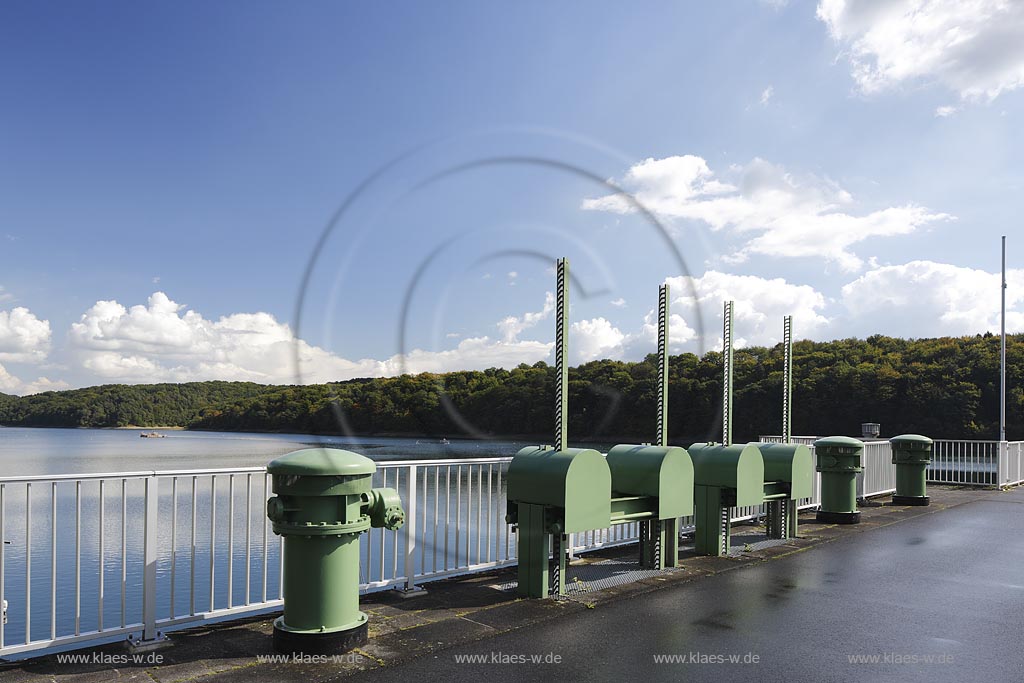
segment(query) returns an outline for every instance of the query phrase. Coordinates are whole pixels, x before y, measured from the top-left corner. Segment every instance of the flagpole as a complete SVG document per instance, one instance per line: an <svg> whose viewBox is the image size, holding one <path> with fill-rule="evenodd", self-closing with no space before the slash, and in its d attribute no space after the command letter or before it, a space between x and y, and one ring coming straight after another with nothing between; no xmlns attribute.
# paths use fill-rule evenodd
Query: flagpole
<svg viewBox="0 0 1024 683"><path fill-rule="evenodd" d="M1005 421L1006 417L1006 329L1005 325L1006 305L1006 239L1005 234L1002 238L1002 270L1001 293L1001 337L1000 360L1000 441L1006 441Z"/></svg>

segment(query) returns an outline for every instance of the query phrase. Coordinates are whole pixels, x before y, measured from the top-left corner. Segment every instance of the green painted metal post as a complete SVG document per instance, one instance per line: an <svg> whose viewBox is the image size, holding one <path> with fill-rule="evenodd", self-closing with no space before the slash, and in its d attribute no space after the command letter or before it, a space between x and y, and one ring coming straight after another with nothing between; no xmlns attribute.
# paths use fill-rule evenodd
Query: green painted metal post
<svg viewBox="0 0 1024 683"><path fill-rule="evenodd" d="M733 391L733 320L734 301L725 301L723 315L723 434L722 443L726 446L732 446L732 425Z"/></svg>
<svg viewBox="0 0 1024 683"><path fill-rule="evenodd" d="M930 503L926 488L927 468L932 459L933 441L929 437L913 434L906 434L890 438L892 461L896 466L896 490L891 502L895 505L905 505L926 506Z"/></svg>
<svg viewBox="0 0 1024 683"><path fill-rule="evenodd" d="M562 258L557 261L556 327L555 352L556 376L556 417L555 448L564 451L567 447L568 368L567 358L568 348L568 327L567 320L569 303L568 292L569 262L567 258Z"/></svg>
<svg viewBox="0 0 1024 683"><path fill-rule="evenodd" d="M792 345L792 316L784 316L783 343L784 362L783 375L782 430L783 443L791 442L792 394L792 372L793 368Z"/></svg>
<svg viewBox="0 0 1024 683"><path fill-rule="evenodd" d="M550 587L550 568L549 564L550 548L550 534L546 531L544 522L545 506L519 502L518 507L518 579L519 593L525 597L542 598L548 596Z"/></svg>
<svg viewBox="0 0 1024 683"><path fill-rule="evenodd" d="M659 286L658 327L658 390L657 443L664 447L668 447L669 401L668 379L669 373L669 329L670 307L670 286L666 283ZM650 559L650 566L659 569L678 566L678 517L652 523L655 548Z"/></svg>
<svg viewBox="0 0 1024 683"><path fill-rule="evenodd" d="M359 610L359 535L376 526L394 530L402 526L405 515L398 492L389 488L371 488L376 464L363 456L339 449L313 448L293 452L271 462L266 469L272 477L274 496L267 501L267 514L274 532L284 538L283 569L284 615L274 621L273 645L281 653L323 654L346 652L367 642L367 616Z"/></svg>
<svg viewBox="0 0 1024 683"><path fill-rule="evenodd" d="M728 555L730 548L731 525L730 518L730 507L725 502L722 488L715 486L695 485L695 549L697 553L710 556L719 556Z"/></svg>
<svg viewBox="0 0 1024 683"><path fill-rule="evenodd" d="M856 482L856 474L862 471L861 461L864 445L860 440L842 436L821 438L815 442L817 469L821 474L821 504L816 516L818 522L842 524L855 524L860 522L860 513L857 509Z"/></svg>
<svg viewBox="0 0 1024 683"><path fill-rule="evenodd" d="M659 289L658 326L658 376L657 399L657 434L656 443L661 446L668 446L668 337L670 288L668 284L662 284Z"/></svg>

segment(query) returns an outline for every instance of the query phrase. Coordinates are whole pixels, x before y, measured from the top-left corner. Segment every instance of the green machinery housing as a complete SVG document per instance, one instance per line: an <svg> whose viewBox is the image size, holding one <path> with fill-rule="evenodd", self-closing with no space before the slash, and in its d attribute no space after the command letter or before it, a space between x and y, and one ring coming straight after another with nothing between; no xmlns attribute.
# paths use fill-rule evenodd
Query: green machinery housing
<svg viewBox="0 0 1024 683"><path fill-rule="evenodd" d="M275 496L267 500L267 514L274 532L284 538L283 567L284 614L274 621L273 645L281 653L324 654L348 651L367 642L367 615L359 610L360 535L375 526L393 530L403 526L405 515L398 492L390 488L372 488L372 478L377 464L364 456L345 450L326 448L311 448L292 452L273 461L267 466Z"/></svg>
<svg viewBox="0 0 1024 683"><path fill-rule="evenodd" d="M644 566L660 569L678 564L678 535L676 519L693 513L693 466L686 449L664 445L664 416L667 375L666 352L668 287L662 286L660 294L659 336L660 378L658 428L661 445L619 445L611 449L607 457L592 449L566 447L567 373L565 358L567 337L568 263L564 258L557 263L556 332L556 421L555 446L532 446L520 450L510 464L507 476L507 519L517 533L518 567L518 591L522 596L539 598L565 593L565 575L569 553L569 534L604 529L613 525L638 522L640 526L640 560Z"/></svg>
<svg viewBox="0 0 1024 683"><path fill-rule="evenodd" d="M565 593L565 575L569 552L569 534L604 529L614 525L635 522L646 523L647 536L641 538L641 560L645 566L661 569L678 563L676 519L693 512L693 468L688 454L683 448L640 445L621 445L613 448L606 457L595 450L572 448L557 450L549 446L528 447L519 451L510 465L507 476L507 521L514 525L517 535L519 594L539 598Z"/></svg>
<svg viewBox="0 0 1024 683"><path fill-rule="evenodd" d="M893 505L904 505L925 506L929 505L929 497L926 490L927 468L932 460L933 439L915 434L904 434L890 439L892 462L896 467L896 489L892 499Z"/></svg>
<svg viewBox="0 0 1024 683"><path fill-rule="evenodd" d="M765 496L764 462L759 448L753 444L725 445L711 442L692 444L688 450L694 466L695 549L698 554L717 556L728 554L730 549L731 507L760 505Z"/></svg>
<svg viewBox="0 0 1024 683"><path fill-rule="evenodd" d="M765 483L764 500L766 508L765 527L769 538L786 539L798 536L798 500L810 498L812 494L813 464L812 453L806 445L786 443L760 443L758 447L763 458Z"/></svg>
<svg viewBox="0 0 1024 683"><path fill-rule="evenodd" d="M766 504L766 525L768 538L786 539L798 534L797 516L798 500L811 497L813 470L811 450L805 446L791 443L769 444L753 443L732 445L733 354L732 347L733 302L726 301L723 313L723 443L695 443L688 449L694 465L696 518L695 548L698 553L708 555L728 555L730 548L731 524L731 508ZM787 316L784 321L784 352L785 356L783 410L783 439L789 441L791 402L792 355L792 319Z"/></svg>

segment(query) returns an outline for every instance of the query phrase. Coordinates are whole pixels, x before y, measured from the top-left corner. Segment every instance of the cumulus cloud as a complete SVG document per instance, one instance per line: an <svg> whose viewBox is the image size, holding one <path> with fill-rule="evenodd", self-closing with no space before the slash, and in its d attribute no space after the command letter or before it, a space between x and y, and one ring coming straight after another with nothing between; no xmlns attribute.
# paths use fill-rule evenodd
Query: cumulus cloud
<svg viewBox="0 0 1024 683"><path fill-rule="evenodd" d="M693 280L696 300L689 294L690 290L682 277L666 279L674 296L672 304L674 310L682 312L683 319L694 320L698 307L705 327L703 343L705 349L722 348L722 310L724 301L734 301L734 347L755 345L770 346L781 342L783 316L793 315L795 334L800 338L818 338L828 330L831 320L823 314L827 299L811 286L790 283L781 278L768 279L749 275L736 275L715 271L707 271L704 275ZM693 329L686 327L680 332L685 342L697 335ZM670 320L670 342L674 342L672 324ZM656 335L656 323L652 328Z"/></svg>
<svg viewBox="0 0 1024 683"><path fill-rule="evenodd" d="M61 380L51 380L46 377L39 377L33 381L24 381L13 375L2 365L0 365L0 392L9 394L22 395L27 395L50 391L55 391L70 388L69 384Z"/></svg>
<svg viewBox="0 0 1024 683"><path fill-rule="evenodd" d="M629 169L621 183L647 208L667 218L703 221L715 231L727 230L747 241L728 260L742 262L757 254L779 257L824 257L846 271L855 271L863 267L863 260L851 251L850 246L871 238L907 234L936 221L948 220L953 217L910 204L863 213L853 211L854 200L849 193L830 180L809 176L798 178L779 166L758 158L745 165L730 166L726 179L719 179L702 157L686 155L658 159L648 158ZM635 208L619 194L583 200L582 209L629 213Z"/></svg>
<svg viewBox="0 0 1024 683"><path fill-rule="evenodd" d="M774 92L773 86L769 85L762 92L760 96L759 101L762 106L766 106L769 102L773 96Z"/></svg>
<svg viewBox="0 0 1024 683"><path fill-rule="evenodd" d="M27 308L17 307L9 311L0 311L0 361L19 363L38 364L46 361L51 345L51 330L48 320L41 320ZM68 386L65 382L51 380L46 377L39 377L32 381L25 381L14 375L0 363L0 392L23 395L64 388Z"/></svg>
<svg viewBox="0 0 1024 683"><path fill-rule="evenodd" d="M502 334L503 340L507 343L515 341L522 332L535 326L540 322L550 317L555 309L555 298L553 292L546 292L544 304L542 310L537 312L528 312L521 316L507 316L496 324Z"/></svg>
<svg viewBox="0 0 1024 683"><path fill-rule="evenodd" d="M605 358L616 358L621 357L623 343L626 339L626 335L605 318L600 317L571 323L570 330L569 355L576 363Z"/></svg>
<svg viewBox="0 0 1024 683"><path fill-rule="evenodd" d="M914 261L906 264L879 267L866 273L842 288L842 301L851 323L864 330L861 334L870 334L871 330L894 336L923 337L950 335L972 335L987 331L997 333L1000 327L1000 274L929 261ZM1024 332L1024 270L1007 270L1007 332Z"/></svg>
<svg viewBox="0 0 1024 683"><path fill-rule="evenodd" d="M513 366L523 362L532 363L549 356L551 343L517 340L516 335L549 313L539 312L516 318L518 328L508 322L503 340L494 340L486 336L463 339L455 348L441 351L413 350L384 359L349 360L295 337L289 326L267 313L238 313L211 320L171 300L164 292L155 292L145 305L126 307L115 301L100 301L87 310L69 331L69 348L82 367L101 379L120 382L195 381L217 379L289 384L297 381L295 358L297 352L302 381L320 382L411 373Z"/></svg>
<svg viewBox="0 0 1024 683"><path fill-rule="evenodd" d="M965 100L993 100L1004 92L1019 88L1024 82L1024 4L1016 0L820 0L816 15L828 28L831 35L844 49L858 87L863 93L873 93L915 82L938 82L955 91Z"/></svg>
<svg viewBox="0 0 1024 683"><path fill-rule="evenodd" d="M51 333L49 322L38 318L28 309L23 307L17 307L9 311L0 311L0 361L37 363L44 361L50 349Z"/></svg>

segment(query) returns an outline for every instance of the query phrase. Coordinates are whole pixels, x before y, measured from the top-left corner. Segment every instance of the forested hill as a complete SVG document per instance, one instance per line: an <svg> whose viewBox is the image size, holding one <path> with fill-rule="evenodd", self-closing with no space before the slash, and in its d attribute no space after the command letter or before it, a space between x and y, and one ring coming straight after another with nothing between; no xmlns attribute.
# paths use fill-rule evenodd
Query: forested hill
<svg viewBox="0 0 1024 683"><path fill-rule="evenodd" d="M119 384L37 394L20 398L0 394L0 424L26 426L93 427L144 426L188 426L197 420L202 410L212 405L252 398L275 388L260 384L241 382L210 381L175 384L127 385Z"/></svg>
<svg viewBox="0 0 1024 683"><path fill-rule="evenodd" d="M0 397L0 424L42 426L180 425L196 429L328 433L341 431L335 409L340 407L351 430L361 434L407 433L458 436L467 432L461 425L492 435L545 435L553 432L554 368L542 363L508 370L497 369L358 380L314 386L274 386L231 382L143 385L113 385L23 397ZM909 340L879 336L820 343L805 341L794 344L794 433L858 434L861 421L881 422L884 435L913 431L937 437L995 439L998 431L999 338L990 336ZM652 355L642 362L594 361L570 370L570 433L574 439L609 437L653 441L656 361ZM716 435L721 394L721 353L711 352L701 358L687 353L670 359L670 434L680 442ZM782 348L748 348L735 351L735 439L745 440L780 431ZM1008 438L1024 438L1024 335L1008 337Z"/></svg>

